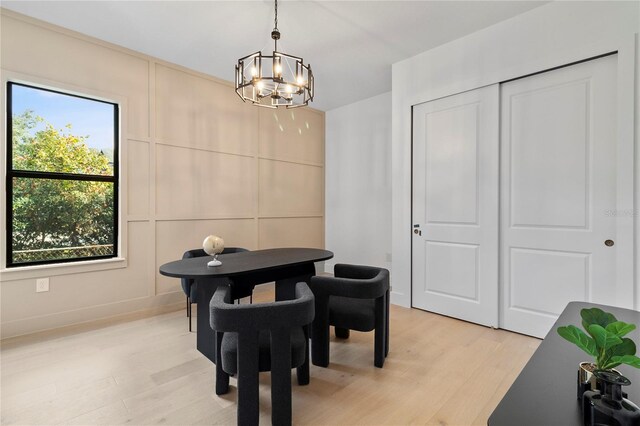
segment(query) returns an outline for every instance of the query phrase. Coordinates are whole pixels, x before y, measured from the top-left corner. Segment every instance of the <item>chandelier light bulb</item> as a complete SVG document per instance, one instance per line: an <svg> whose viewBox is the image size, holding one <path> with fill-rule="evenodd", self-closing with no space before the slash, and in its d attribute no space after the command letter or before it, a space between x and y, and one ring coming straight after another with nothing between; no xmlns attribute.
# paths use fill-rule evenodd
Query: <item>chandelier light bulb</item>
<svg viewBox="0 0 640 426"><path fill-rule="evenodd" d="M258 74L257 68L255 66L251 68L251 75L252 77L256 77Z"/></svg>
<svg viewBox="0 0 640 426"><path fill-rule="evenodd" d="M286 94L287 93L292 93L292 89L291 85L287 84L285 87Z"/></svg>
<svg viewBox="0 0 640 426"><path fill-rule="evenodd" d="M260 80L256 83L256 87L261 91L264 87L264 82L261 80Z"/></svg>
<svg viewBox="0 0 640 426"><path fill-rule="evenodd" d="M282 73L282 66L280 64L276 64L274 67L274 72L276 76L280 76Z"/></svg>

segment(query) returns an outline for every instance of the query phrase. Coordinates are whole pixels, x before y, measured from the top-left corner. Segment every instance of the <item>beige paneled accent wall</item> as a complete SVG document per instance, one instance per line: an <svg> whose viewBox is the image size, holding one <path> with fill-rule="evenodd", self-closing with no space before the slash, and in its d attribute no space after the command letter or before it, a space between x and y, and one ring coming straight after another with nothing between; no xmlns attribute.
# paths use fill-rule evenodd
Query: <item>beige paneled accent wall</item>
<svg viewBox="0 0 640 426"><path fill-rule="evenodd" d="M122 107L121 164L121 225L125 230L126 260L96 267L61 267L18 272L3 270L1 280L1 321L3 338L102 318L182 308L185 301L178 280L160 276L157 271L160 264L179 258L184 250L199 247L204 237L211 233L222 236L228 246L241 246L251 249L293 246L324 247L324 113L312 109L276 110L258 108L242 103L229 83L64 29L1 9L1 45L2 99L6 80L20 80L119 101ZM50 276L50 292L35 294L35 279ZM2 130L3 145L7 136Z"/></svg>

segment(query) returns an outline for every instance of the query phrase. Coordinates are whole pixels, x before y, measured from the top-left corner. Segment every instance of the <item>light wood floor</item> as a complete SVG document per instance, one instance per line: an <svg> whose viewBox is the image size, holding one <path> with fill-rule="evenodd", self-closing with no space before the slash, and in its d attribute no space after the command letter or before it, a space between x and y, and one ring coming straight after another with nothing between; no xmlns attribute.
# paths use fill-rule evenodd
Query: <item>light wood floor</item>
<svg viewBox="0 0 640 426"><path fill-rule="evenodd" d="M213 365L195 350L195 333L189 333L184 311L103 326L83 326L69 330L4 340L1 349L1 424L65 424L82 425L105 424L166 424L175 425L236 424L236 389L233 377L231 393L222 397L215 396ZM426 312L392 306L390 353L383 370L373 367L373 333L352 333L349 341L331 341L331 364L327 369L311 366L311 385L298 387L293 374L293 419L296 424L344 425L349 424L420 424L453 425L483 424L539 344L539 340L501 330L494 330ZM261 424L270 424L269 374L261 375L260 401L262 415Z"/></svg>

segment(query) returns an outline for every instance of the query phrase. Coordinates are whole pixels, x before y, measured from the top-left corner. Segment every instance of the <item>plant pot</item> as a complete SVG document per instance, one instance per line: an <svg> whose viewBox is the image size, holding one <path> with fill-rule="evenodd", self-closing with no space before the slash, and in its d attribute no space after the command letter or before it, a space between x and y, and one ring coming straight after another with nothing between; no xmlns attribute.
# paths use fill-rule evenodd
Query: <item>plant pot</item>
<svg viewBox="0 0 640 426"><path fill-rule="evenodd" d="M582 406L582 400L584 392L591 391L602 390L602 387L599 381L593 373L596 369L596 365L591 362L581 362L579 365L577 380L577 399ZM609 370L621 375L619 371L612 369ZM626 393L624 393L623 397L627 397Z"/></svg>
<svg viewBox="0 0 640 426"><path fill-rule="evenodd" d="M590 362L581 362L578 369L577 384L577 398L581 404L583 395L585 391L593 391L597 390L597 380L593 373L596 369L594 364Z"/></svg>

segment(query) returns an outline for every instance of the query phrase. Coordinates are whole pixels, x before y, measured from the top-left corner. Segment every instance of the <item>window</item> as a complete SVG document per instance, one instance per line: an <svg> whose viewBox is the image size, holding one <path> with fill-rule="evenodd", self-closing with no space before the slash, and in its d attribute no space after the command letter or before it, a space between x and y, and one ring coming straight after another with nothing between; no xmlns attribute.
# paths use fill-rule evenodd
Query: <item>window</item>
<svg viewBox="0 0 640 426"><path fill-rule="evenodd" d="M7 228L7 267L14 267L117 257L118 235L118 104L11 82L7 86Z"/></svg>

